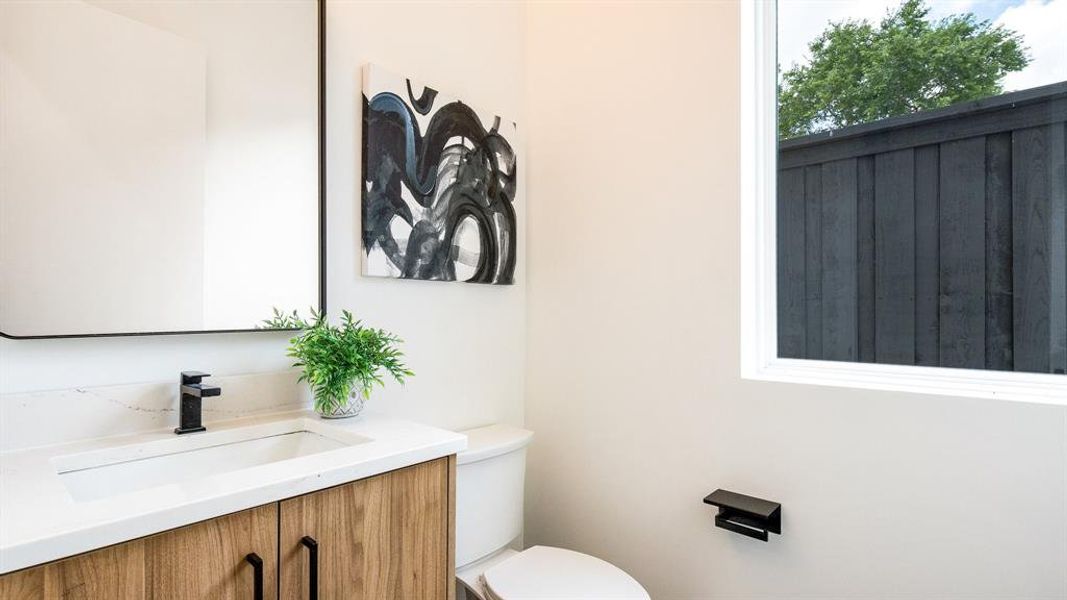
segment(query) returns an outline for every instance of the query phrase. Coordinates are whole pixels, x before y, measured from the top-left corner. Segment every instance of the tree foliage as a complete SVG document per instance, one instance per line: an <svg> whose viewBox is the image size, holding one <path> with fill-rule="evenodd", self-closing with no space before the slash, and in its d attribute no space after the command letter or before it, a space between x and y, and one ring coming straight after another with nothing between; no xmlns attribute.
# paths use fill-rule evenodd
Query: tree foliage
<svg viewBox="0 0 1067 600"><path fill-rule="evenodd" d="M936 108L1002 93L1001 80L1005 74L1023 69L1030 61L1020 35L1011 30L975 18L973 14L961 14L934 21L927 19L929 9L923 0L906 0L876 25L864 20L849 20L833 23L807 46L812 57L807 64L794 65L782 73L779 91L779 133L782 139L919 111Z"/></svg>

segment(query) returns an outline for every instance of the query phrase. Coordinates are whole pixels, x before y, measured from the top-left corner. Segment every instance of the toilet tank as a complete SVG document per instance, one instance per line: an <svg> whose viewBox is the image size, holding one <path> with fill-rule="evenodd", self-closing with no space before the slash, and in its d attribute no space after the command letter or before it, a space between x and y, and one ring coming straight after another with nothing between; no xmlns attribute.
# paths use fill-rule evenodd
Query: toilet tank
<svg viewBox="0 0 1067 600"><path fill-rule="evenodd" d="M533 436L533 432L519 428L500 424L463 431L468 438L468 448L457 455L456 492L456 568L468 565L505 547L522 533L525 464L526 448Z"/></svg>

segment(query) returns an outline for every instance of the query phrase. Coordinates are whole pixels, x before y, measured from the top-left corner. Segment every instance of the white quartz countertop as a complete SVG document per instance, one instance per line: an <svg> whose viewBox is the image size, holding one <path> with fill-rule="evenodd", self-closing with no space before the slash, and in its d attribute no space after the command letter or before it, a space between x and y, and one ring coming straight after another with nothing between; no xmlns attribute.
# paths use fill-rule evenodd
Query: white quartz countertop
<svg viewBox="0 0 1067 600"><path fill-rule="evenodd" d="M404 420L377 415L366 415L346 420L326 421L305 410L207 424L215 439L234 436L250 427L268 428L301 419L319 434L362 441L353 445L183 481L139 489L104 497L75 500L58 472L88 460L131 460L123 451L147 443L157 447L205 434L176 435L170 430L89 440L0 453L0 574L5 573L337 485L457 453L467 447L465 435Z"/></svg>

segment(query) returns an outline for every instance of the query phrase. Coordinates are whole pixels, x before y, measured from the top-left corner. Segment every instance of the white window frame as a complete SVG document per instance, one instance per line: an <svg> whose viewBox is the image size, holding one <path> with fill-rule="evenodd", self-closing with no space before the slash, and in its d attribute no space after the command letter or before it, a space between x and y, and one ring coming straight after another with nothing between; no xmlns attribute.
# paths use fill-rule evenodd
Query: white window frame
<svg viewBox="0 0 1067 600"><path fill-rule="evenodd" d="M1061 375L778 358L777 350L776 229L775 217L777 140L776 121L776 4L774 0L742 0L740 6L741 159L740 163L741 217L741 376L747 379L831 386L1067 405L1067 376Z"/></svg>

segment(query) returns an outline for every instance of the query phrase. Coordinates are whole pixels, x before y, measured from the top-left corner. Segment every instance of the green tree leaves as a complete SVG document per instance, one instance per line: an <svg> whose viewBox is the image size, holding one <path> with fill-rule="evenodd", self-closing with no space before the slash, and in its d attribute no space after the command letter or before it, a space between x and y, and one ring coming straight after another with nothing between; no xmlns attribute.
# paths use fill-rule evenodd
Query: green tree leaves
<svg viewBox="0 0 1067 600"><path fill-rule="evenodd" d="M955 15L936 21L927 20L929 9L923 0L905 0L895 11L890 13L876 26L865 20L834 22L808 46L812 58L807 65L794 65L782 73L779 88L779 134L781 138L793 137L949 105L1002 93L1000 82L1005 74L1023 69L1029 61L1022 38L1014 32L984 21L978 22L972 14Z"/></svg>

